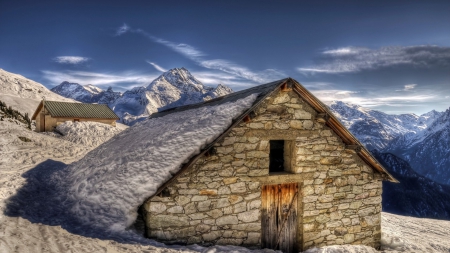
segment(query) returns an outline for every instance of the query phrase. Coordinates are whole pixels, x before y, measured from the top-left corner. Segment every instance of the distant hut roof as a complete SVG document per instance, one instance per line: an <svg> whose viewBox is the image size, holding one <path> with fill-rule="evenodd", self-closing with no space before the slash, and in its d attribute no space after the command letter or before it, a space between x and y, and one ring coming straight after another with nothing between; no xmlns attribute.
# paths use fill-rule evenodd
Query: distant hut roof
<svg viewBox="0 0 450 253"><path fill-rule="evenodd" d="M76 103L53 101L45 101L45 103L41 102L33 115L32 120L35 120L44 103L48 112L52 117L71 118L75 118L110 119L120 119L106 104L94 104Z"/></svg>

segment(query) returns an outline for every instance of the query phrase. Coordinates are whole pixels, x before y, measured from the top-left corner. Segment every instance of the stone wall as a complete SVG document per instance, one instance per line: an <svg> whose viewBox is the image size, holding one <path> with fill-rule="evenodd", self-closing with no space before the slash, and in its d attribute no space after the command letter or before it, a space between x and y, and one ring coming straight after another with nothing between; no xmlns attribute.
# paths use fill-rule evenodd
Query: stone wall
<svg viewBox="0 0 450 253"><path fill-rule="evenodd" d="M249 122L243 123L236 127L221 141L216 144L216 154L199 159L191 168L173 182L167 189L170 193L169 197L154 197L144 204L148 236L165 242L209 245L213 244L242 245L259 247L261 238L261 185L298 182L302 189L299 195L298 240L301 248L305 249L316 246L335 244L361 244L378 247L380 243L381 185L380 175L364 164L355 152L346 149L340 138L327 127L315 120L316 112L292 91L285 91L268 98L255 110L256 117ZM289 172L273 175L269 174L269 140L286 140L285 149L290 150L291 154L285 154L285 167Z"/></svg>

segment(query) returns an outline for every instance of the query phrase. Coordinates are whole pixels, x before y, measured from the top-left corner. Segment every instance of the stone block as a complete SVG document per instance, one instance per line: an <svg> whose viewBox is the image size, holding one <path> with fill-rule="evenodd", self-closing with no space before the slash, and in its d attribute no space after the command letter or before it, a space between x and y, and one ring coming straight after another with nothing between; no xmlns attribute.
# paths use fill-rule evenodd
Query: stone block
<svg viewBox="0 0 450 253"><path fill-rule="evenodd" d="M261 205L261 200L254 200L250 202L247 205L247 210L260 209Z"/></svg>
<svg viewBox="0 0 450 253"><path fill-rule="evenodd" d="M334 200L334 196L332 195L324 194L326 195L320 195L317 200L322 203L329 202L333 201Z"/></svg>
<svg viewBox="0 0 450 253"><path fill-rule="evenodd" d="M243 197L238 195L231 195L229 196L228 197L228 201L232 204L234 204L242 201L243 199Z"/></svg>
<svg viewBox="0 0 450 253"><path fill-rule="evenodd" d="M164 203L158 202L150 202L149 206L149 210L147 210L153 213L160 213L164 212L167 208L167 207Z"/></svg>
<svg viewBox="0 0 450 253"><path fill-rule="evenodd" d="M167 208L167 212L172 213L183 213L183 207L179 206L174 206L172 207L168 209Z"/></svg>
<svg viewBox="0 0 450 253"><path fill-rule="evenodd" d="M179 227L188 226L189 222L187 217L180 217L172 215L150 215L149 220L148 218L147 225L151 228L162 228Z"/></svg>
<svg viewBox="0 0 450 253"><path fill-rule="evenodd" d="M272 103L273 104L275 105L280 104L288 103L291 99L289 96L289 94L285 93L279 93L278 96L276 96Z"/></svg>
<svg viewBox="0 0 450 253"><path fill-rule="evenodd" d="M262 129L264 128L264 124L260 123L256 123L255 122L247 124L248 127L252 129Z"/></svg>
<svg viewBox="0 0 450 253"><path fill-rule="evenodd" d="M253 231L260 231L261 229L261 224L258 222L254 223L245 223L234 225L231 226L231 227L233 230L248 231L248 232Z"/></svg>
<svg viewBox="0 0 450 253"><path fill-rule="evenodd" d="M196 226L195 230L198 232L203 233L208 232L211 228L211 226L203 224L200 224Z"/></svg>
<svg viewBox="0 0 450 253"><path fill-rule="evenodd" d="M213 241L217 239L221 236L221 233L218 231L213 231L202 235L203 240L209 242Z"/></svg>
<svg viewBox="0 0 450 253"><path fill-rule="evenodd" d="M223 187L219 187L218 190L218 194L221 195L226 195L231 193L231 191L229 187L227 186L221 186Z"/></svg>
<svg viewBox="0 0 450 253"><path fill-rule="evenodd" d="M260 211L259 209L255 209L250 211L244 212L238 214L238 219L243 222L253 222L259 220L260 215Z"/></svg>
<svg viewBox="0 0 450 253"><path fill-rule="evenodd" d="M178 192L178 194L183 195L196 195L200 192L196 189L179 189Z"/></svg>
<svg viewBox="0 0 450 253"><path fill-rule="evenodd" d="M227 197L226 198L222 198L217 200L216 207L219 208L226 207L230 205L230 203Z"/></svg>
<svg viewBox="0 0 450 253"><path fill-rule="evenodd" d="M251 232L252 233L248 233L247 239L243 242L244 245L255 246L260 244L261 233L257 233Z"/></svg>
<svg viewBox="0 0 450 253"><path fill-rule="evenodd" d="M243 212L247 210L247 206L245 202L240 202L242 203L235 204L233 207L233 213L235 213L235 214Z"/></svg>
<svg viewBox="0 0 450 253"><path fill-rule="evenodd" d="M347 234L348 232L348 230L346 228L342 227L337 227L336 229L335 227L334 234L337 236L342 236Z"/></svg>
<svg viewBox="0 0 450 253"><path fill-rule="evenodd" d="M227 216L223 216L216 219L216 225L220 226L223 225L229 225L238 224L239 222L237 216L233 215L229 215Z"/></svg>
<svg viewBox="0 0 450 253"><path fill-rule="evenodd" d="M219 209L215 209L213 210L212 210L206 213L208 215L212 217L213 218L217 218L222 216L223 214L223 212Z"/></svg>
<svg viewBox="0 0 450 253"><path fill-rule="evenodd" d="M203 189L199 191L198 194L202 195L206 195L213 196L217 195L217 190L213 189Z"/></svg>
<svg viewBox="0 0 450 253"><path fill-rule="evenodd" d="M354 234L348 234L344 235L344 242L347 243L352 243L355 239L355 238Z"/></svg>
<svg viewBox="0 0 450 253"><path fill-rule="evenodd" d="M325 157L320 160L320 164L325 165L333 165L341 163L342 159L339 157Z"/></svg>
<svg viewBox="0 0 450 253"><path fill-rule="evenodd" d="M244 197L245 200L249 200L254 199L260 197L261 193L261 191L260 193L259 191L254 193L248 194L245 196Z"/></svg>
<svg viewBox="0 0 450 253"><path fill-rule="evenodd" d="M191 200L192 201L196 202L200 201L204 201L208 199L208 196L203 196L205 195L199 196L201 195L195 195L197 196L193 196Z"/></svg>
<svg viewBox="0 0 450 253"><path fill-rule="evenodd" d="M241 182L232 184L229 185L232 193L243 193L247 191L246 184L244 182Z"/></svg>
<svg viewBox="0 0 450 253"><path fill-rule="evenodd" d="M294 111L294 118L297 119L304 120L308 120L312 118L311 115L311 113L305 111L300 109L298 109Z"/></svg>
<svg viewBox="0 0 450 253"><path fill-rule="evenodd" d="M194 202L192 202L190 203L185 205L184 208L185 214L189 214L197 212L197 210Z"/></svg>
<svg viewBox="0 0 450 253"><path fill-rule="evenodd" d="M211 200L205 200L207 201L198 202L197 207L198 210L201 211L205 211L210 210L211 204Z"/></svg>

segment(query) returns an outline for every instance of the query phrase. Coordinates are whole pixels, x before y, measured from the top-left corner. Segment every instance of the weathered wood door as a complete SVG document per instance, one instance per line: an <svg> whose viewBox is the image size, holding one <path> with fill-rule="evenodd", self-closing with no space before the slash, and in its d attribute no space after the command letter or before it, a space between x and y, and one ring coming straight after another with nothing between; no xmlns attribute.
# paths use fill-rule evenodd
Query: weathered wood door
<svg viewBox="0 0 450 253"><path fill-rule="evenodd" d="M297 222L298 190L298 185L296 182L291 184L268 185L262 186L262 231L261 240L262 248L266 248L280 250L283 252L298 252L297 230L298 226Z"/></svg>
<svg viewBox="0 0 450 253"><path fill-rule="evenodd" d="M40 113L40 124L39 128L40 130L38 131L43 132L45 131L45 115L42 113Z"/></svg>

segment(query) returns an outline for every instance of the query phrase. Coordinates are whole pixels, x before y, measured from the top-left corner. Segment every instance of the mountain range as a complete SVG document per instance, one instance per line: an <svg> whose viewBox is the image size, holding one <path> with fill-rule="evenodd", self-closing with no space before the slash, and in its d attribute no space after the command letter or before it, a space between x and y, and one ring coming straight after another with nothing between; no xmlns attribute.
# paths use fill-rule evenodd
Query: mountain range
<svg viewBox="0 0 450 253"><path fill-rule="evenodd" d="M417 173L439 183L450 185L450 108L444 112L438 112L434 110L419 116L414 114L408 114L392 115L382 112L361 107L356 105L335 101L329 105L331 110L341 121L368 149L391 153L408 162Z"/></svg>
<svg viewBox="0 0 450 253"><path fill-rule="evenodd" d="M204 85L198 80L185 68L175 68L165 72L145 87L136 87L123 93L115 92L110 88L105 91L92 85L87 85L83 86L76 83L64 82L50 90L62 96L86 103L103 103L109 105L121 119L123 123L131 125L137 121L147 117L151 114L158 111L178 106L196 103L211 99L231 93L232 89L224 85L220 84L215 88L209 87Z"/></svg>

